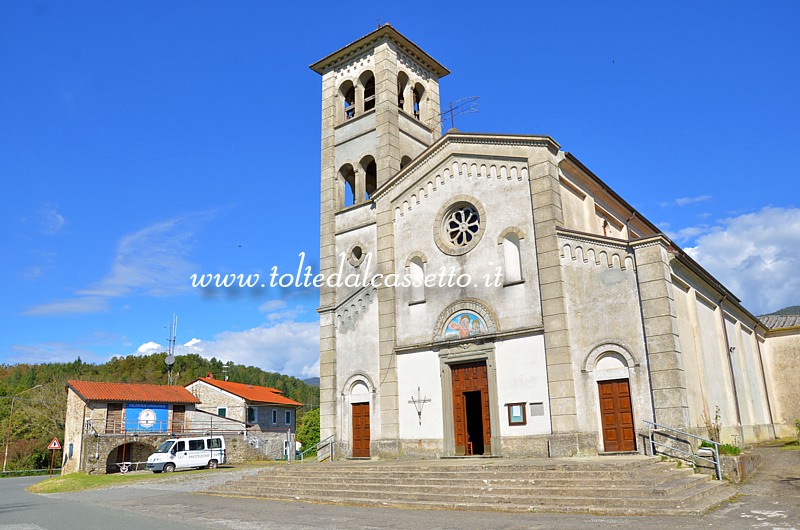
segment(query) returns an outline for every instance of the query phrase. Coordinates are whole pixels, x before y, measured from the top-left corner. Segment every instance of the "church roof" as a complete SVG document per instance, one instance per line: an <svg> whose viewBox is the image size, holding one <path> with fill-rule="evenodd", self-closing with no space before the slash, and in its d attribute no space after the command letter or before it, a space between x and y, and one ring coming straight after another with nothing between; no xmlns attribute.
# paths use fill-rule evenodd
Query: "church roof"
<svg viewBox="0 0 800 530"><path fill-rule="evenodd" d="M433 71L440 78L450 74L449 70L434 59L415 44L387 23L383 26L320 60L309 66L316 73L322 74L335 65L372 46L381 39L389 39L401 47L405 52L421 64Z"/></svg>
<svg viewBox="0 0 800 530"><path fill-rule="evenodd" d="M66 385L85 401L134 402L168 404L198 404L202 402L181 386L172 386L148 384L140 384L97 382L69 380Z"/></svg>
<svg viewBox="0 0 800 530"><path fill-rule="evenodd" d="M800 327L800 315L765 315L758 318L768 329L780 329L785 328Z"/></svg>

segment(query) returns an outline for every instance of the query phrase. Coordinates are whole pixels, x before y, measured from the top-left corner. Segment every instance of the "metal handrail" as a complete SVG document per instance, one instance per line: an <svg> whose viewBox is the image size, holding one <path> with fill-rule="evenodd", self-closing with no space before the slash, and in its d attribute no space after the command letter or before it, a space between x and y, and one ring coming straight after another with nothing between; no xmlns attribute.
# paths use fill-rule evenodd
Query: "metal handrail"
<svg viewBox="0 0 800 530"><path fill-rule="evenodd" d="M722 475L721 464L719 454L719 447L720 443L713 440L708 439L674 428L646 420L644 421L648 426L648 436L652 455L655 456L656 452L656 445L670 448L670 450L689 455L695 458L707 461L715 465L717 479L722 481ZM698 455L692 451L686 451L676 447L660 442L654 440L654 427L660 430L663 430L697 439L712 444L714 453L714 458L708 458Z"/></svg>
<svg viewBox="0 0 800 530"><path fill-rule="evenodd" d="M306 453L308 453L312 451L317 452L326 446L329 446L329 451L330 453L329 460L333 462L334 450L334 435L332 435L303 451L300 455L300 460L304 461Z"/></svg>

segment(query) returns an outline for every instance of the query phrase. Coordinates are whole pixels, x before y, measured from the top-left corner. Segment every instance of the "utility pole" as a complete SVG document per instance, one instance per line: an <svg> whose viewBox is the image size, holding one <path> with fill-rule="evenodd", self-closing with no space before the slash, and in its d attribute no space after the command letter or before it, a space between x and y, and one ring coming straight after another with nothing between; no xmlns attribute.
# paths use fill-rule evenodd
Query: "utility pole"
<svg viewBox="0 0 800 530"><path fill-rule="evenodd" d="M40 384L33 387L24 390L14 395L12 398L11 406L9 414L8 426L5 443L5 447L3 465L3 473L7 472L6 471L6 467L8 454L8 449L10 441L11 423L13 412L14 402L17 397L22 394L29 391L42 387L43 385Z"/></svg>

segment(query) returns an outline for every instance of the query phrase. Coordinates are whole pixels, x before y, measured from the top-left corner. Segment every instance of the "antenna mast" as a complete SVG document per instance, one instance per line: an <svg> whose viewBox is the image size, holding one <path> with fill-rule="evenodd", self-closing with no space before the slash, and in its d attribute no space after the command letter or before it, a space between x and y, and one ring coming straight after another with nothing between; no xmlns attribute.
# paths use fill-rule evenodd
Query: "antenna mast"
<svg viewBox="0 0 800 530"><path fill-rule="evenodd" d="M450 120L450 128L455 128L454 117L478 112L478 102L479 96L469 96L450 102L445 110L438 115L431 118L428 122L429 128L435 125L437 120L441 122L442 130L446 131L446 122Z"/></svg>
<svg viewBox="0 0 800 530"><path fill-rule="evenodd" d="M168 385L173 385L174 383L172 369L175 362L175 352L176 338L178 318L176 314L173 314L173 318L170 324L170 335L168 339L168 352L165 361L168 367Z"/></svg>

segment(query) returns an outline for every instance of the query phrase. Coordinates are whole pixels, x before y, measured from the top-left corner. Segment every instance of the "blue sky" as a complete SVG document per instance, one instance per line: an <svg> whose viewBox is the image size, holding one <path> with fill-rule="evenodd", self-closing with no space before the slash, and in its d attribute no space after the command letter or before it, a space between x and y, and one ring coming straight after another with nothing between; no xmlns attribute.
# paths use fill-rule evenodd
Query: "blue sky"
<svg viewBox="0 0 800 530"><path fill-rule="evenodd" d="M1 233L0 363L67 361L103 362L112 356L165 350L172 313L178 314L178 353L193 352L309 378L318 372L316 292L278 289L193 290L189 276L194 273L267 273L275 265L282 271L296 270L300 251L314 264L318 256L320 79L307 65L376 28L379 21L390 23L453 71L441 84L442 102L480 95L480 112L459 118L455 126L464 131L550 134L733 290L754 314L800 303L800 196L796 182L800 165L800 31L800 2L524 2L488 10L485 3L429 3L422 6L358 2L338 3L204 2L19 2L0 3L0 121Z"/></svg>

